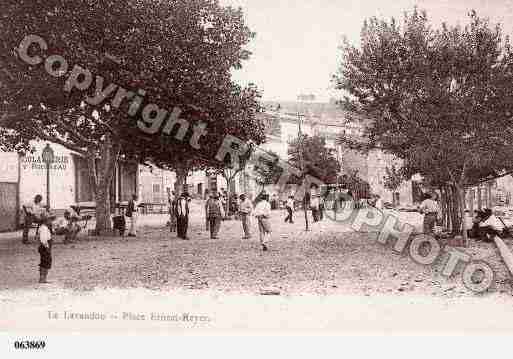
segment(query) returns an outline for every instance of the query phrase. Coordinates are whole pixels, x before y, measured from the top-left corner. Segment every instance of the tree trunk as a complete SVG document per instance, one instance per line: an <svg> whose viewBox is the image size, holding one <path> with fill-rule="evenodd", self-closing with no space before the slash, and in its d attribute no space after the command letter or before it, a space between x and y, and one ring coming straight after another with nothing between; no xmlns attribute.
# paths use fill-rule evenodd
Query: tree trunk
<svg viewBox="0 0 513 359"><path fill-rule="evenodd" d="M489 182L487 187L488 191L488 202L489 200L488 208L493 208L494 204L494 200L492 194L492 182Z"/></svg>
<svg viewBox="0 0 513 359"><path fill-rule="evenodd" d="M461 225L461 234L466 242L467 238L466 224L465 199L465 189L461 183L456 185L459 201L459 206L460 212L459 210Z"/></svg>
<svg viewBox="0 0 513 359"><path fill-rule="evenodd" d="M447 216L448 228L452 234L454 225L453 220L453 205L452 192L450 186L446 186L445 189L446 196Z"/></svg>
<svg viewBox="0 0 513 359"><path fill-rule="evenodd" d="M176 174L177 180L175 184L175 192L177 196L180 196L183 191L184 193L187 182L187 170L182 168L177 168L176 170Z"/></svg>
<svg viewBox="0 0 513 359"><path fill-rule="evenodd" d="M450 190L447 185L442 187L443 193L443 207L445 212L443 220L444 221L444 225L447 229L447 230L451 232L452 230L452 223L451 219L452 219L451 205Z"/></svg>
<svg viewBox="0 0 513 359"><path fill-rule="evenodd" d="M440 205L442 221L442 226L446 228L447 228L447 220L446 216L447 216L446 202L446 198L443 186L441 186L439 187L440 195Z"/></svg>
<svg viewBox="0 0 513 359"><path fill-rule="evenodd" d="M120 144L113 141L108 134L105 139L100 145L98 158L93 154L87 158L89 176L92 184L93 194L96 204L96 234L100 235L107 230L111 230L111 220L110 189L119 155L120 149Z"/></svg>
<svg viewBox="0 0 513 359"><path fill-rule="evenodd" d="M457 189L455 185L451 185L452 218L452 232L455 236L456 235L460 233L461 224L460 203L460 197Z"/></svg>
<svg viewBox="0 0 513 359"><path fill-rule="evenodd" d="M226 191L227 195L225 207L225 216L227 217L229 216L230 200L231 193L230 190L230 185L231 179L232 177L225 175L222 176L225 178L227 184L227 188Z"/></svg>
<svg viewBox="0 0 513 359"><path fill-rule="evenodd" d="M474 209L474 204L475 192L472 188L469 192L469 196L468 200L469 206L469 212L473 217Z"/></svg>
<svg viewBox="0 0 513 359"><path fill-rule="evenodd" d="M98 188L95 198L96 204L96 232L99 236L103 232L111 229L111 224L110 217L111 213L110 200L110 185L103 188Z"/></svg>

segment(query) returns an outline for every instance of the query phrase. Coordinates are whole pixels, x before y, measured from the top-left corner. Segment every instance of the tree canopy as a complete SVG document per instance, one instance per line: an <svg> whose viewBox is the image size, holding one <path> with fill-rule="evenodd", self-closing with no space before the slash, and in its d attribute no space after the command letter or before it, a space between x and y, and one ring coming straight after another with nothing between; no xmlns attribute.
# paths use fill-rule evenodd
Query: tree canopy
<svg viewBox="0 0 513 359"><path fill-rule="evenodd" d="M0 47L0 145L3 150L30 150L29 140L45 140L58 143L87 157L98 206L105 201L113 173L114 164L120 157L142 163L149 160L161 167L173 169L187 165L190 169L210 166L224 135L231 134L244 141L250 140L258 144L265 139L263 127L255 116L260 109L258 102L260 94L255 86L242 87L232 82L231 71L240 67L251 54L245 47L255 34L245 25L242 10L223 6L216 0L134 0L123 3L109 0L8 0L3 3L0 26L3 37ZM46 46L32 43L27 52L29 56L41 56L41 62L28 65L20 52L20 42L29 35L35 35L44 40ZM164 118L172 117L175 107L182 111L174 117L187 121L187 126L177 125L166 129ZM87 80L87 72L91 73L90 86L79 86ZM74 74L79 85L73 87L70 80ZM68 67L56 60L56 55L62 56ZM205 132L200 128L195 132L196 126L205 126Z"/></svg>
<svg viewBox="0 0 513 359"><path fill-rule="evenodd" d="M389 21L371 18L364 23L361 34L361 46L358 48L346 42L342 48L343 59L339 71L335 76L336 86L348 94L343 103L348 108L364 113L371 121L366 122L366 143L352 144L364 149L379 148L404 160L407 175L418 173L430 177L438 183L451 183L468 184L486 176L498 173L513 166L512 125L513 106L511 81L513 74L513 59L508 38L503 35L499 25L493 27L474 12L469 13L469 24L464 27L444 25L437 30L432 27L425 12L415 11L405 15L402 27L393 18Z"/></svg>
<svg viewBox="0 0 513 359"><path fill-rule="evenodd" d="M381 149L403 160L403 173L407 179L418 173L437 187L450 187L443 191L455 199L452 207L460 216L453 216L453 229L459 230L465 207L465 186L513 168L513 86L513 55L508 38L503 35L500 25L493 26L474 11L469 12L469 23L464 27L445 24L436 29L431 26L426 13L415 9L405 16L401 26L393 19L388 21L373 17L364 22L361 34L361 46L357 47L345 42L342 48L342 63L334 79L337 87L347 93L342 106L366 115L365 142L347 139L347 143L362 150Z"/></svg>
<svg viewBox="0 0 513 359"><path fill-rule="evenodd" d="M303 170L304 174L312 176L327 184L336 183L338 175L340 171L340 165L334 154L334 150L326 146L326 141L323 137L303 135L302 138L295 138L289 143L288 154L289 163L293 165L297 168ZM301 165L301 153L303 161L304 169Z"/></svg>

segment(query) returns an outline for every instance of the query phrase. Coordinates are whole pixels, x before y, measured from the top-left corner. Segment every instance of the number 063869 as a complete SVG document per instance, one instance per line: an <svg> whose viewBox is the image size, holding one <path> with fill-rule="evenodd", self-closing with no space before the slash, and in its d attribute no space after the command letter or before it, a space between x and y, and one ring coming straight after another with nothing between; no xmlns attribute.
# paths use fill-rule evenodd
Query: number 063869
<svg viewBox="0 0 513 359"><path fill-rule="evenodd" d="M15 349L44 349L46 345L45 341L15 341L14 344Z"/></svg>

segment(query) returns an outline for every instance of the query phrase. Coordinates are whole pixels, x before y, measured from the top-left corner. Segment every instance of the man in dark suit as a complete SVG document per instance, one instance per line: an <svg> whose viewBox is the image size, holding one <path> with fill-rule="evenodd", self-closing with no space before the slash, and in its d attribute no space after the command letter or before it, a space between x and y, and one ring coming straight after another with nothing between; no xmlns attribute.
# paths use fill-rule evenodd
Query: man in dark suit
<svg viewBox="0 0 513 359"><path fill-rule="evenodd" d="M182 239L188 240L187 234L189 215L188 193L183 192L180 197L175 203L175 214L177 222L177 236Z"/></svg>

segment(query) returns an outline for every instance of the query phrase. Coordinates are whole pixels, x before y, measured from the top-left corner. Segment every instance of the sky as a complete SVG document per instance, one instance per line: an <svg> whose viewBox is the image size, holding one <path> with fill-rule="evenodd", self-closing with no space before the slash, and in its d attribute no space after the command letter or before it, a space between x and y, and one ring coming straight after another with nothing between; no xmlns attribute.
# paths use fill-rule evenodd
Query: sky
<svg viewBox="0 0 513 359"><path fill-rule="evenodd" d="M253 82L263 91L263 100L294 101L299 94L314 94L317 101L326 101L341 94L332 88L331 77L336 72L340 58L340 46L344 36L353 44L358 44L361 27L365 19L373 16L389 19L393 17L401 21L404 11L410 11L416 6L427 11L429 18L436 27L442 23L466 25L468 19L467 14L471 9L475 9L479 16L489 18L491 23L501 23L505 33L513 35L513 0L395 0L391 1L367 0L304 0L300 1L284 0L219 0L222 4L243 8L246 24L257 34L248 47L253 53L251 59L243 63L243 68L233 72L234 80L242 84Z"/></svg>

